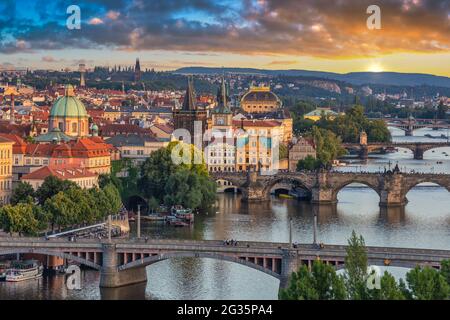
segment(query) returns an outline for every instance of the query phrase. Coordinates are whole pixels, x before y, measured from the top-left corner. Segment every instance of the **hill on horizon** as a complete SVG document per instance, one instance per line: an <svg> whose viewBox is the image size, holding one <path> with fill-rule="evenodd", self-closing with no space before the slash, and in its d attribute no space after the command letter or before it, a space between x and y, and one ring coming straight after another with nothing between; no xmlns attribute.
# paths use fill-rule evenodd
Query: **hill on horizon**
<svg viewBox="0 0 450 320"><path fill-rule="evenodd" d="M227 73L256 75L277 76L279 75L288 76L313 77L346 82L355 85L374 84L383 85L412 86L419 86L424 85L450 88L450 77L438 76L429 74L411 73L385 72L353 72L342 74L330 72L291 69L289 70L273 70L249 68L223 68L201 67L184 67L174 71L174 73L183 74L216 74Z"/></svg>

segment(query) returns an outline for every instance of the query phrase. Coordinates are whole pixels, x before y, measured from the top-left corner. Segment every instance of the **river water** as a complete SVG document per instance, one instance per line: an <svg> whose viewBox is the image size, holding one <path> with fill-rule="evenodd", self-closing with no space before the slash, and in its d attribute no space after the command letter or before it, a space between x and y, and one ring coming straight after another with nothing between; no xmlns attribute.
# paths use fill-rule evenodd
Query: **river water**
<svg viewBox="0 0 450 320"><path fill-rule="evenodd" d="M368 245L450 249L450 194L442 187L425 184L412 189L407 195L409 202L404 209L380 209L378 205L379 198L375 191L360 185L349 185L338 194L339 203L334 206L312 206L308 203L287 199L273 198L271 202L250 204L241 203L239 195L225 194L218 195L218 211L198 216L192 228L174 228L159 224L144 224L142 233L155 238L200 239L228 239L287 242L289 235L289 219L292 218L293 241L308 243L313 239L313 216L315 211L318 215L318 241L332 244L345 244L353 230L362 235ZM185 258L163 261L147 267L148 283L119 289L100 290L98 286L99 274L94 271L85 270L82 274L82 291L68 291L64 284L64 276L52 276L41 279L19 283L0 282L0 299L195 299L277 299L279 281L270 276L247 267L227 262L208 259L189 259ZM425 152L424 160L413 160L412 152L404 150L384 155L371 155L366 164L353 159L351 164L339 169L347 171L376 171L398 164L405 171L440 172L450 173L450 159L443 152L450 154L450 147ZM401 130L392 129L394 141L447 141L443 139L425 138L425 134L439 136L447 131L417 130L414 137L404 137ZM399 278L408 270L400 268L388 268Z"/></svg>

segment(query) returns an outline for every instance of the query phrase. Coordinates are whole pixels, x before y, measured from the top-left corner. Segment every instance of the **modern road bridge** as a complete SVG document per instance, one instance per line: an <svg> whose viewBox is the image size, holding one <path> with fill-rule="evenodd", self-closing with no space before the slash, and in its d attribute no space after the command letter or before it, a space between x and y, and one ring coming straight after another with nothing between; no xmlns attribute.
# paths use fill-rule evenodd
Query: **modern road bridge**
<svg viewBox="0 0 450 320"><path fill-rule="evenodd" d="M344 267L347 245L325 245L321 248L312 244L301 244L294 247L288 243L254 242L240 241L235 245L225 245L223 241L209 240L168 240L118 239L108 240L84 239L74 242L57 238L52 239L0 237L0 255L15 254L37 254L60 257L89 267L100 271L100 286L110 288L118 287L147 281L145 267L163 260L182 257L199 258L208 258L227 261L243 265L265 273L279 279L281 287L285 287L292 272L297 270L304 263L310 267L315 260L320 260L339 269ZM450 258L450 250L419 249L384 247L372 247L367 247L368 261L370 265L393 266L412 268L418 265L439 268L442 261Z"/></svg>

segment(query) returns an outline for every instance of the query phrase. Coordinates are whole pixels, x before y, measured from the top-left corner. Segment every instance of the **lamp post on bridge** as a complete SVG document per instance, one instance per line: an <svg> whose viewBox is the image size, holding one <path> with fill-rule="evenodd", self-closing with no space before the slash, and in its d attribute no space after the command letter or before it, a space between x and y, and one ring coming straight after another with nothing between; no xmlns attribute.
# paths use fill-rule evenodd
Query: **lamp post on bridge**
<svg viewBox="0 0 450 320"><path fill-rule="evenodd" d="M141 237L141 226L140 209L140 204L138 204L138 210L137 215L138 213L137 222L137 238L140 239Z"/></svg>
<svg viewBox="0 0 450 320"><path fill-rule="evenodd" d="M289 218L289 246L292 247L292 218Z"/></svg>
<svg viewBox="0 0 450 320"><path fill-rule="evenodd" d="M107 227L108 231L108 241L111 242L111 238L112 238L111 234L112 224L111 219L111 215L108 215Z"/></svg>

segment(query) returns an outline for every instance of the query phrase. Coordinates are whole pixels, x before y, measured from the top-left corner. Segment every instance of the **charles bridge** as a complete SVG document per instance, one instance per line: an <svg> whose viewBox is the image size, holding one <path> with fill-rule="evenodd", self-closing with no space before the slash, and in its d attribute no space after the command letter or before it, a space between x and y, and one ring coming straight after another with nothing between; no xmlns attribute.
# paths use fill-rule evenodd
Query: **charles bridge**
<svg viewBox="0 0 450 320"><path fill-rule="evenodd" d="M75 242L59 238L44 239L40 238L28 238L0 237L0 255L17 254L36 254L63 258L69 263L77 263L100 271L100 287L107 288L114 288L148 281L145 267L166 259L177 258L211 258L240 264L263 272L280 280L280 287L286 287L291 273L297 270L299 266L304 264L310 267L315 260L320 260L339 269L345 267L346 245L327 245L303 244L293 245L288 243L250 242L245 241L239 242L235 245L225 245L223 241L211 240L201 240L115 239L100 240L96 239L80 239ZM418 265L439 268L442 261L450 258L450 250L417 249L368 246L367 251L369 265L406 267L412 268Z"/></svg>
<svg viewBox="0 0 450 320"><path fill-rule="evenodd" d="M379 196L380 200L379 204L383 207L390 207L403 206L408 202L406 195L415 186L422 183L434 183L445 188L450 191L450 174L412 173L403 173L395 170L382 173L378 173L340 172L323 170L315 172L280 172L270 175L265 175L256 170L250 170L246 172L214 172L209 174L217 181L226 181L232 186L240 189L243 201L265 201L270 199L270 195L272 190L278 187L283 188L300 188L305 190L310 194L311 202L317 204L332 204L337 203L337 196L340 190L346 186L353 183L358 183L363 184L373 189Z"/></svg>

